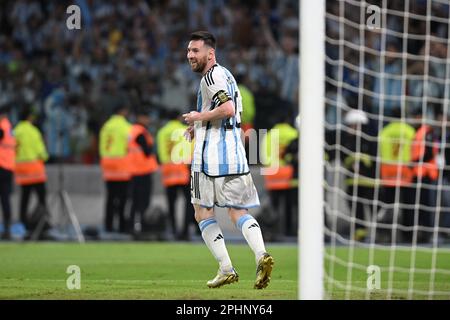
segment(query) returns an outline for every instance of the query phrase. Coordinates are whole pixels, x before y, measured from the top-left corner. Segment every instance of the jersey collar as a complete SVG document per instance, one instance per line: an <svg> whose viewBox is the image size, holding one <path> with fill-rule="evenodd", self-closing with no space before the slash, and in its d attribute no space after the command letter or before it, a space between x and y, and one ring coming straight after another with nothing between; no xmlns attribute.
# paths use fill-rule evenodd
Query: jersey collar
<svg viewBox="0 0 450 320"><path fill-rule="evenodd" d="M215 67L219 65L216 63L208 69L204 74L203 77L207 75L208 73L209 72Z"/></svg>

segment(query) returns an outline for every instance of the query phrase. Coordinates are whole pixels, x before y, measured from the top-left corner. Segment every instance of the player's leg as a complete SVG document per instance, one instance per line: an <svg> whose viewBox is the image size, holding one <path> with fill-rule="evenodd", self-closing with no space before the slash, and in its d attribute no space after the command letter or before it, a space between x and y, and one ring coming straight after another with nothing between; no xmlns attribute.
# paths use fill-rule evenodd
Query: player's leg
<svg viewBox="0 0 450 320"><path fill-rule="evenodd" d="M229 207L229 215L232 221L242 233L254 253L257 266L257 275L255 283L255 288L260 289L265 288L269 282L272 270L273 263L273 259L266 251L260 227L256 219L247 212L247 208L259 206L259 200L257 192L250 174L246 175L234 176L225 177L217 181L217 202L222 205Z"/></svg>
<svg viewBox="0 0 450 320"><path fill-rule="evenodd" d="M266 251L261 231L258 223L254 217L248 213L248 209L241 209L229 208L228 211L231 220L242 233L247 242L254 253L256 262L256 264Z"/></svg>
<svg viewBox="0 0 450 320"><path fill-rule="evenodd" d="M191 202L193 203L195 212L195 217L201 232L203 240L216 260L219 264L219 270L216 277L212 280L208 281L207 285L213 288L238 281L238 276L233 267L226 247L222 231L215 218L214 211L214 185L212 179L201 173L197 173L193 172L192 177L192 182L191 186L192 196Z"/></svg>
<svg viewBox="0 0 450 320"><path fill-rule="evenodd" d="M255 259L257 266L255 286L256 289L262 289L266 287L270 281L271 274L274 262L273 258L266 250L261 230L257 220L252 215L248 214L247 209L241 209L229 208L229 215L232 221L241 232L255 255Z"/></svg>
<svg viewBox="0 0 450 320"><path fill-rule="evenodd" d="M195 213L195 218L200 228L203 240L216 260L219 264L219 270L215 278L207 282L207 285L212 288L220 287L225 284L229 284L238 281L238 276L232 265L225 243L222 230L221 229L215 218L213 208L205 208L198 205L194 205Z"/></svg>

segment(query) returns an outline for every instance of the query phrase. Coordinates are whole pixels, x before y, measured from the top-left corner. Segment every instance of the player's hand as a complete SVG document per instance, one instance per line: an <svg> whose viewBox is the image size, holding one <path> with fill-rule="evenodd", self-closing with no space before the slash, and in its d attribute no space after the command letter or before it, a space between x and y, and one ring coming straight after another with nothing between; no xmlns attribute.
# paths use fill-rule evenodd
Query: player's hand
<svg viewBox="0 0 450 320"><path fill-rule="evenodd" d="M193 125L191 125L185 130L184 134L184 138L185 137L187 141L191 142L194 137L194 129Z"/></svg>
<svg viewBox="0 0 450 320"><path fill-rule="evenodd" d="M183 114L182 117L183 117L185 122L190 125L197 121L201 120L201 115L199 112L195 111L191 111L191 112Z"/></svg>

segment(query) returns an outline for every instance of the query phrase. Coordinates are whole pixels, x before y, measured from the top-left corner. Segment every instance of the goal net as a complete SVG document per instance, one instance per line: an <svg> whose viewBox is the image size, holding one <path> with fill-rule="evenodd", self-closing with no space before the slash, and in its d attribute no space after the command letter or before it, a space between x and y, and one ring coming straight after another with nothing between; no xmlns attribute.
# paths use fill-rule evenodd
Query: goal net
<svg viewBox="0 0 450 320"><path fill-rule="evenodd" d="M324 186L325 238L324 263L324 298L333 299L450 299L450 113L449 109L450 79L449 3L445 0L423 0L370 1L341 0L326 2L325 25L325 164Z"/></svg>

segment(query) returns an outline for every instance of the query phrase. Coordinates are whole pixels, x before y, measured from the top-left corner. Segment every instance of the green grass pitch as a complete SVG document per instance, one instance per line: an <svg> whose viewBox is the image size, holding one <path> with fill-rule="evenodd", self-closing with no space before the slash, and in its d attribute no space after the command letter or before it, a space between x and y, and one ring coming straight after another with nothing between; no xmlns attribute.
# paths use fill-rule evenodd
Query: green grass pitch
<svg viewBox="0 0 450 320"><path fill-rule="evenodd" d="M234 265L240 276L239 282L212 290L206 286L206 281L214 277L218 268L217 264L204 243L89 243L82 245L74 243L37 243L13 244L0 244L0 299L169 299L250 299L254 300L265 299L297 299L297 250L295 246L286 246L268 245L267 249L275 257L275 266L269 287L263 290L253 290L256 268L253 254L247 245L242 244L227 246ZM78 265L81 271L81 289L67 290L66 281L70 275L66 272L68 265Z"/></svg>
<svg viewBox="0 0 450 320"><path fill-rule="evenodd" d="M332 278L340 282L336 285L330 285L330 282L326 283L325 287L331 299L388 299L389 283L391 283L391 290L390 299L398 300L409 299L429 299L450 300L450 248L439 248L433 253L433 248L418 248L414 251L407 247L397 247L396 251L391 251L389 247L375 249L371 260L369 254L369 249L361 247L354 248L353 252L346 247L337 247L335 253L328 247L327 252L329 256L333 256L346 263L335 262L332 266L331 261L327 256L325 267L325 272L330 276L333 271ZM380 290L371 290L366 294L368 276L367 269L371 264L380 267ZM412 284L413 294L408 296L408 291L410 283ZM352 290L346 290L347 283L351 284ZM353 267L348 269L348 263L353 261ZM432 274L433 259L436 272ZM434 295L429 296L430 289L434 291ZM396 268L390 272L390 267ZM434 286L430 287L434 282Z"/></svg>
<svg viewBox="0 0 450 320"><path fill-rule="evenodd" d="M194 299L219 299L226 300L239 299L262 300L281 299L286 300L297 299L297 262L298 252L295 245L284 245L270 244L266 247L276 260L270 285L265 290L254 290L255 264L252 252L246 244L228 244L228 250L240 277L240 282L216 289L208 289L205 282L214 277L217 270L217 264L203 243L151 243L89 243L82 245L74 243L0 243L0 299L171 299L175 300ZM397 250L395 257L395 266L404 268L393 273L392 281L394 289L391 299L408 299L407 293L401 291L408 289L410 272L411 250ZM346 295L345 286L349 275L347 266L335 262L333 278L340 283L332 287L325 284L329 299L366 299L365 291L352 290L350 295ZM450 249L438 250L436 257L436 267L448 273L436 273L434 290L445 293L441 295L434 295L433 299L450 299ZM368 248L355 248L352 256L355 265L352 269L350 284L354 288L364 289L368 276L365 267L370 264ZM391 254L388 250L376 249L373 263L381 267L381 290L375 290L370 294L370 299L385 299L389 277L388 270ZM70 275L66 271L69 265L78 265L81 271L81 290L69 290L65 284ZM418 250L415 255L416 267L425 270L430 269L433 256L431 250L426 251ZM416 273L414 275L414 289L425 291L429 290L430 272ZM335 256L346 262L351 257L349 248L337 247ZM330 268L330 261L327 257L324 270L329 274ZM415 294L413 299L428 299L427 295ZM327 247L327 253L331 254L331 249Z"/></svg>

